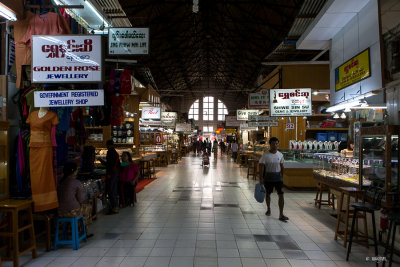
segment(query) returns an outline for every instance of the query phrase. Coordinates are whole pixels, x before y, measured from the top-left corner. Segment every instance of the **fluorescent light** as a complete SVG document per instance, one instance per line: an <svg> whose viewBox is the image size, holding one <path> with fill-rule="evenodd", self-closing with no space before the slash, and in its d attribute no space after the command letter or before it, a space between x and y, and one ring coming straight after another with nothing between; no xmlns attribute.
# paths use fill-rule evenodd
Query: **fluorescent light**
<svg viewBox="0 0 400 267"><path fill-rule="evenodd" d="M348 100L346 100L336 105L330 107L325 111L329 112L333 112L347 108L352 108L361 104L360 100L377 94L370 92L368 93L352 98Z"/></svg>
<svg viewBox="0 0 400 267"><path fill-rule="evenodd" d="M105 27L109 27L109 25L105 19L103 17L92 4L89 0L85 0L87 1L84 1L88 6L96 15L100 20L104 22Z"/></svg>
<svg viewBox="0 0 400 267"><path fill-rule="evenodd" d="M368 106L362 107L364 106L357 107L353 107L350 109L387 109L387 106L383 106L384 105L380 106Z"/></svg>
<svg viewBox="0 0 400 267"><path fill-rule="evenodd" d="M340 116L341 119L346 119L346 114L344 113L343 112Z"/></svg>
<svg viewBox="0 0 400 267"><path fill-rule="evenodd" d="M17 19L15 13L10 9L6 6L4 4L0 3L0 15L8 20L16 21Z"/></svg>
<svg viewBox="0 0 400 267"><path fill-rule="evenodd" d="M332 117L335 119L339 119L339 117L338 113L334 113L336 114Z"/></svg>

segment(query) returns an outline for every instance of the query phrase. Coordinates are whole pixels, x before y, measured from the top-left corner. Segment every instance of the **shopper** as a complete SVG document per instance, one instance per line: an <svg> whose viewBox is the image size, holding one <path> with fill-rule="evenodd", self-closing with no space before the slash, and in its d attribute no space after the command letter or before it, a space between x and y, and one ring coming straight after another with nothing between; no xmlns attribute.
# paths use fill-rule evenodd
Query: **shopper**
<svg viewBox="0 0 400 267"><path fill-rule="evenodd" d="M137 164L133 162L130 153L126 151L122 153L121 159L122 159L119 177L119 186L120 190L119 191L121 206L124 207L131 205L132 207L136 201L136 186L138 182L140 173L139 168Z"/></svg>
<svg viewBox="0 0 400 267"><path fill-rule="evenodd" d="M63 172L63 176L58 185L57 190L58 199L59 203L58 212L59 217L72 217L83 216L87 232L88 226L91 222L92 206L89 204L83 204L86 199L82 184L76 178L78 171L77 164L73 162L68 162L64 165Z"/></svg>
<svg viewBox="0 0 400 267"><path fill-rule="evenodd" d="M108 151L107 150L106 161L100 159L101 163L106 166L106 190L110 200L110 209L108 214L115 214L119 212L118 203L118 180L120 164L119 156L117 152L114 147L114 143L112 140L108 140L106 143Z"/></svg>
<svg viewBox="0 0 400 267"><path fill-rule="evenodd" d="M231 146L232 154L232 156L234 160L235 163L237 159L238 145L237 141L234 141Z"/></svg>
<svg viewBox="0 0 400 267"><path fill-rule="evenodd" d="M284 162L283 154L278 151L279 141L275 136L269 139L270 149L264 152L264 153L259 161L260 177L260 183L264 184L266 191L266 200L267 210L265 215L269 216L271 215L270 200L270 196L274 188L276 189L279 198L278 202L279 210L279 220L285 222L290 219L283 214L284 202L283 182Z"/></svg>

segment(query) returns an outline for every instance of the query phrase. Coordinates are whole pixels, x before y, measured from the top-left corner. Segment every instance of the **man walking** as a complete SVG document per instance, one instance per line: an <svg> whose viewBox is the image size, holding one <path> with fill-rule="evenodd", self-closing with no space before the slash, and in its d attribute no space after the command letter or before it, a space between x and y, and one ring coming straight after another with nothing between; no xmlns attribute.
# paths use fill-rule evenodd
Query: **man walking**
<svg viewBox="0 0 400 267"><path fill-rule="evenodd" d="M238 146L237 141L234 141L231 147L232 152L232 156L234 160L235 163L237 159Z"/></svg>
<svg viewBox="0 0 400 267"><path fill-rule="evenodd" d="M270 200L271 202L270 196L274 188L276 189L279 198L278 202L279 210L279 220L285 222L290 219L283 214L284 203L283 190L283 183L284 161L283 154L278 151L279 141L275 136L269 139L270 149L264 153L259 161L260 179L260 183L264 184L266 191L266 198L267 210L265 214L269 217L271 215Z"/></svg>

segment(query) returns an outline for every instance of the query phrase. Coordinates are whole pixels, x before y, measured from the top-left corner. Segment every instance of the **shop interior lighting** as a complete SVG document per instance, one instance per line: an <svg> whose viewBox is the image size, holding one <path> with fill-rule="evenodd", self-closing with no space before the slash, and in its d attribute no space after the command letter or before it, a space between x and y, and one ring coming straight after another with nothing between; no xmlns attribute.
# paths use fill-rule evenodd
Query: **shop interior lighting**
<svg viewBox="0 0 400 267"><path fill-rule="evenodd" d="M353 107L350 109L387 109L387 107L382 105L378 106L373 106L369 105L364 107L363 106L357 107Z"/></svg>
<svg viewBox="0 0 400 267"><path fill-rule="evenodd" d="M109 27L109 24L108 23L103 17L92 4L89 0L86 0L84 1L87 5L96 15L101 21L103 21L105 27Z"/></svg>
<svg viewBox="0 0 400 267"><path fill-rule="evenodd" d="M335 113L333 117L335 119L339 119L339 117L338 113Z"/></svg>
<svg viewBox="0 0 400 267"><path fill-rule="evenodd" d="M346 119L346 114L343 112L340 116L341 119Z"/></svg>
<svg viewBox="0 0 400 267"><path fill-rule="evenodd" d="M348 107L346 107L344 111L345 112L351 112L351 109Z"/></svg>
<svg viewBox="0 0 400 267"><path fill-rule="evenodd" d="M17 19L15 13L10 9L6 6L4 4L0 3L0 16L1 16L7 19L7 20L16 21Z"/></svg>

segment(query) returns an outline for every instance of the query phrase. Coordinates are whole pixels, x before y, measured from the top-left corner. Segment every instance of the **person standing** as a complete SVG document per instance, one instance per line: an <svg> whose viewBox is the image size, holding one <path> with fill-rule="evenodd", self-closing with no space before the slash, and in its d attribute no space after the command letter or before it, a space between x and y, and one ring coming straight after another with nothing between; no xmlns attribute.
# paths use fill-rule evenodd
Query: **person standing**
<svg viewBox="0 0 400 267"><path fill-rule="evenodd" d="M283 154L278 151L279 144L279 140L275 137L271 137L269 141L270 149L264 152L264 153L259 161L260 179L260 183L264 184L266 191L266 200L267 210L265 215L269 216L271 215L270 200L271 202L270 196L274 188L276 189L278 195L279 217L280 221L286 222L289 218L283 214L284 202L283 182L284 162Z"/></svg>
<svg viewBox="0 0 400 267"><path fill-rule="evenodd" d="M234 141L232 144L231 148L232 152L232 156L234 160L235 163L237 159L238 145L237 141Z"/></svg>
<svg viewBox="0 0 400 267"><path fill-rule="evenodd" d="M107 193L110 199L110 203L111 205L110 209L109 214L115 214L119 212L118 201L118 182L120 163L119 156L117 152L114 147L114 143L112 140L108 140L106 143L108 151L107 150L106 161L100 159L101 163L106 166L106 185Z"/></svg>
<svg viewBox="0 0 400 267"><path fill-rule="evenodd" d="M140 170L138 165L132 161L132 158L129 152L126 151L122 153L121 159L122 159L120 170L119 179L119 185L120 185L119 189L121 206L124 207L129 206L133 206L136 201L136 186L139 180Z"/></svg>

